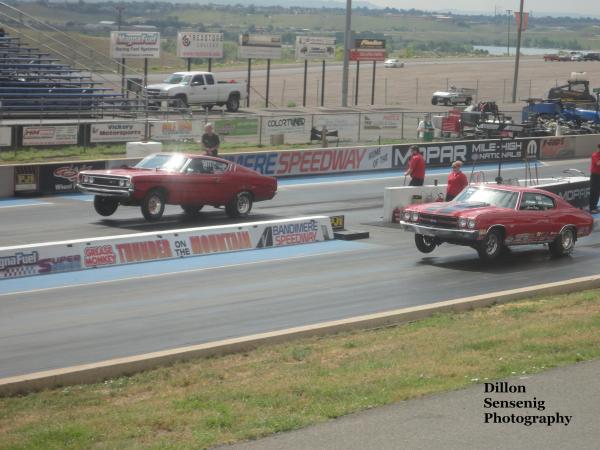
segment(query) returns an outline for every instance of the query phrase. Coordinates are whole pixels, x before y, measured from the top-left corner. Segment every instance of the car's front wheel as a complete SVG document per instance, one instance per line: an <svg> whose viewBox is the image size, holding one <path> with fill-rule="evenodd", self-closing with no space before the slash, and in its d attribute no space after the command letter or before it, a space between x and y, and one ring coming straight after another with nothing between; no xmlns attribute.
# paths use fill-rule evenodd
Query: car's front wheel
<svg viewBox="0 0 600 450"><path fill-rule="evenodd" d="M502 253L504 245L503 235L501 231L497 229L491 229L477 247L477 249L480 259L486 261L491 261L497 259L500 254Z"/></svg>
<svg viewBox="0 0 600 450"><path fill-rule="evenodd" d="M252 209L252 195L248 192L239 192L226 206L226 212L229 216L233 218L242 217L246 217Z"/></svg>
<svg viewBox="0 0 600 450"><path fill-rule="evenodd" d="M97 213L102 216L111 216L117 209L119 205L119 201L111 197L108 197L96 195L94 198L94 208Z"/></svg>
<svg viewBox="0 0 600 450"><path fill-rule="evenodd" d="M154 221L159 220L162 216L164 212L166 201L165 195L162 190L157 189L153 189L147 193L142 202L141 206L141 210L143 215L146 220L150 221Z"/></svg>
<svg viewBox="0 0 600 450"><path fill-rule="evenodd" d="M423 253L430 253L436 248L437 244L434 238L420 234L415 234L415 243L418 250Z"/></svg>
<svg viewBox="0 0 600 450"><path fill-rule="evenodd" d="M571 253L574 247L576 238L575 237L575 231L571 228L564 228L554 241L549 244L549 249L552 255L557 256L562 256Z"/></svg>
<svg viewBox="0 0 600 450"><path fill-rule="evenodd" d="M433 97L431 101L432 106L433 105L437 105L438 101L437 97Z"/></svg>

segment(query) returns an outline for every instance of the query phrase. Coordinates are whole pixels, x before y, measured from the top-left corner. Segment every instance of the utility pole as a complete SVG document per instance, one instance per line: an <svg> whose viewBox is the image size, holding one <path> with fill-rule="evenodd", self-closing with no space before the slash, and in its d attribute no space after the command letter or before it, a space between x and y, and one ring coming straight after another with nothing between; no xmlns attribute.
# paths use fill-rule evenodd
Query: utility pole
<svg viewBox="0 0 600 450"><path fill-rule="evenodd" d="M510 56L510 26L511 16L512 10L508 9L506 10L507 14L507 55Z"/></svg>
<svg viewBox="0 0 600 450"><path fill-rule="evenodd" d="M512 103L516 103L517 90L518 76L520 57L520 53L521 39L523 27L523 18L524 0L520 0L520 5L518 26L517 41L515 63L514 77L513 84Z"/></svg>
<svg viewBox="0 0 600 450"><path fill-rule="evenodd" d="M349 56L351 36L351 16L352 0L346 0L346 16L344 38L344 57L343 62L342 85L342 106L347 108L348 89L349 67Z"/></svg>
<svg viewBox="0 0 600 450"><path fill-rule="evenodd" d="M121 73L121 94L124 95L126 90L125 87L125 58L121 58L121 65L120 69ZM117 30L120 31L122 22L122 11L126 9L124 5L120 4L115 6L115 8L118 12L117 25Z"/></svg>

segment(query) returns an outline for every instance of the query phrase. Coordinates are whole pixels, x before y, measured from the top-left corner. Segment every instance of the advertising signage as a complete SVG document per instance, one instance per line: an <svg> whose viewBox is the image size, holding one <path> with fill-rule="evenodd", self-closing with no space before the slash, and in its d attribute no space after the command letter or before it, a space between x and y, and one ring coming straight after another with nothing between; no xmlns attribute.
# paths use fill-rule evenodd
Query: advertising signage
<svg viewBox="0 0 600 450"><path fill-rule="evenodd" d="M354 48L360 50L385 50L386 41L382 39L355 39L355 44Z"/></svg>
<svg viewBox="0 0 600 450"><path fill-rule="evenodd" d="M238 49L240 58L278 59L281 59L281 36L268 34L251 34L245 33L240 35L239 40L239 45Z"/></svg>
<svg viewBox="0 0 600 450"><path fill-rule="evenodd" d="M300 60L304 59L309 60L326 60L335 58L335 51L336 39L333 37L323 37L301 36L297 36L295 49L296 55L296 59Z"/></svg>
<svg viewBox="0 0 600 450"><path fill-rule="evenodd" d="M353 49L350 49L350 61L383 61L386 57L386 53L385 49L386 41L383 39L355 39L355 44Z"/></svg>
<svg viewBox="0 0 600 450"><path fill-rule="evenodd" d="M148 58L160 58L160 32L124 31L111 31L111 58L143 59Z"/></svg>
<svg viewBox="0 0 600 450"><path fill-rule="evenodd" d="M177 56L184 58L223 58L223 33L184 32L178 32L177 45Z"/></svg>

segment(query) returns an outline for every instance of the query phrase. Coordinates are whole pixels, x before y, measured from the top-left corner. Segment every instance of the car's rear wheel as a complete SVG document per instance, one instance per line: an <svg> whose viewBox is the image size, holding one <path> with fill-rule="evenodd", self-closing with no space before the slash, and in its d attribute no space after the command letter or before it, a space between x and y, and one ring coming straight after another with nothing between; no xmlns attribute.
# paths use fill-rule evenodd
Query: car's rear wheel
<svg viewBox="0 0 600 450"><path fill-rule="evenodd" d="M437 97L433 97L431 101L432 106L433 105L437 105L438 101Z"/></svg>
<svg viewBox="0 0 600 450"><path fill-rule="evenodd" d="M181 207L186 215L193 217L194 216L198 215L198 214L202 209L204 205L197 206L193 206L183 205Z"/></svg>
<svg viewBox="0 0 600 450"><path fill-rule="evenodd" d="M436 248L437 244L434 238L420 234L415 234L415 243L418 250L423 253L430 253Z"/></svg>
<svg viewBox="0 0 600 450"><path fill-rule="evenodd" d="M226 212L229 216L233 218L242 217L246 217L250 212L252 208L252 195L248 192L243 191L237 194L226 206Z"/></svg>
<svg viewBox="0 0 600 450"><path fill-rule="evenodd" d="M552 255L557 256L562 256L571 253L574 247L576 238L573 228L564 228L554 241L549 244L549 249Z"/></svg>
<svg viewBox="0 0 600 450"><path fill-rule="evenodd" d="M94 208L97 213L102 216L111 216L117 209L119 205L119 201L111 197L108 197L96 195L94 198Z"/></svg>
<svg viewBox="0 0 600 450"><path fill-rule="evenodd" d="M477 247L477 249L480 259L486 261L491 261L496 259L503 252L504 242L503 235L501 231L497 229L491 229Z"/></svg>
<svg viewBox="0 0 600 450"><path fill-rule="evenodd" d="M142 202L141 206L141 210L143 215L146 220L151 221L155 221L160 219L163 215L166 203L166 199L165 195L163 191L159 189L153 189L147 193Z"/></svg>
<svg viewBox="0 0 600 450"><path fill-rule="evenodd" d="M231 94L228 99L226 105L227 110L230 112L237 112L239 108L240 102L239 96L234 94Z"/></svg>
<svg viewBox="0 0 600 450"><path fill-rule="evenodd" d="M451 105L451 100L449 98L445 98L444 100L443 98L443 103L446 107L447 106Z"/></svg>

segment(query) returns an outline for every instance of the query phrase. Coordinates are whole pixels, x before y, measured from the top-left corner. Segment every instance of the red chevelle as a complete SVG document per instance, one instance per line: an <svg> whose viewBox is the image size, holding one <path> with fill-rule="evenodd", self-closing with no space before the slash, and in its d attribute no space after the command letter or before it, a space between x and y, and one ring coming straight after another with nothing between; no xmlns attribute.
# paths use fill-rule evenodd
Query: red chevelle
<svg viewBox="0 0 600 450"><path fill-rule="evenodd" d="M505 246L529 244L548 244L551 253L558 256L570 253L578 237L589 235L593 227L593 219L590 214L574 207L555 194L533 188L497 185L467 186L452 202L412 205L404 209L400 223L403 229L415 233L415 244L422 253L430 253L439 245L445 242L453 244L470 246L477 250L481 259L486 260L495 259Z"/></svg>
<svg viewBox="0 0 600 450"><path fill-rule="evenodd" d="M216 207L223 206L230 217L242 217L248 215L254 202L272 199L276 194L277 180L223 159L200 155L171 153L149 155L133 167L108 170L83 171L79 174L77 187L82 192L94 194L94 208L101 216L110 216L115 212L119 205L140 206L143 216L150 221L157 220L162 217L166 204L180 205L187 215L196 215L205 204Z"/></svg>

